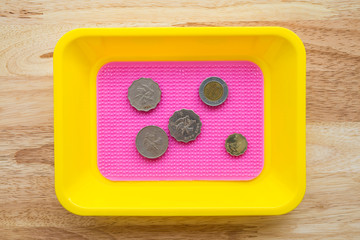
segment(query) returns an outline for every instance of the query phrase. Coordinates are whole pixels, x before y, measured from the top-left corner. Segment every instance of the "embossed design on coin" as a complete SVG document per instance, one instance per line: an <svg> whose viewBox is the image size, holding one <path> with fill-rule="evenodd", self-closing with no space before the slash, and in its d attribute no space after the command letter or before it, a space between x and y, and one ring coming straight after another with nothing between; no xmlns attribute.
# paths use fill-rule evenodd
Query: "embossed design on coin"
<svg viewBox="0 0 360 240"><path fill-rule="evenodd" d="M142 128L137 135L136 140L136 147L139 153L144 157L152 159L157 158L163 155L166 151L168 147L168 137L164 130L156 126L148 126L143 128Z"/></svg>
<svg viewBox="0 0 360 240"><path fill-rule="evenodd" d="M228 153L233 156L239 156L243 154L244 154L247 149L248 143L246 139L243 135L237 133L233 133L235 134L232 134L226 139L225 146Z"/></svg>
<svg viewBox="0 0 360 240"><path fill-rule="evenodd" d="M216 101L220 99L222 97L223 93L223 88L220 83L213 81L215 82L209 82L209 83L205 85L204 90L204 94L206 98L212 101Z"/></svg>
<svg viewBox="0 0 360 240"><path fill-rule="evenodd" d="M141 78L139 79L134 81L131 85L128 90L128 98L130 102L130 104L138 110L141 111L148 111L155 108L160 101L161 97L161 91L158 84L156 82L149 78Z"/></svg>
<svg viewBox="0 0 360 240"><path fill-rule="evenodd" d="M185 109L180 109L182 110L177 111L170 117L168 126L171 136L172 136L178 141L184 142L186 143L190 141L195 140L196 138L200 133L202 124L199 117L194 111Z"/></svg>
<svg viewBox="0 0 360 240"><path fill-rule="evenodd" d="M210 106L217 106L221 104L227 99L228 93L228 89L227 85L221 78L215 77L209 77L202 82L199 89L199 93L200 97L204 103Z"/></svg>

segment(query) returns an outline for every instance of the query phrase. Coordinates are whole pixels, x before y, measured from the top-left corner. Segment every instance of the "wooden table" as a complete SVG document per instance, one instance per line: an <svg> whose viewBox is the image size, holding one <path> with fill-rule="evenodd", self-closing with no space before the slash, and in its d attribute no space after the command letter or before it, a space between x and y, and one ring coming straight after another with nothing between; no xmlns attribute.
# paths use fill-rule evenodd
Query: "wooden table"
<svg viewBox="0 0 360 240"><path fill-rule="evenodd" d="M0 6L0 199L0 239L105 239L109 238L132 239L238 239L247 238L302 239L310 237L317 239L360 239L360 30L360 1L263 1L256 3L252 1L224 1L220 0L198 1L194 0L176 1L94 1L81 3L77 1L25 1L1 1ZM304 42L307 53L307 190L303 201L296 210L282 216L236 217L86 217L73 215L65 210L57 201L54 190L53 128L53 96L52 57L55 44L62 35L72 29L82 27L151 27L227 26L282 26L293 30Z"/></svg>

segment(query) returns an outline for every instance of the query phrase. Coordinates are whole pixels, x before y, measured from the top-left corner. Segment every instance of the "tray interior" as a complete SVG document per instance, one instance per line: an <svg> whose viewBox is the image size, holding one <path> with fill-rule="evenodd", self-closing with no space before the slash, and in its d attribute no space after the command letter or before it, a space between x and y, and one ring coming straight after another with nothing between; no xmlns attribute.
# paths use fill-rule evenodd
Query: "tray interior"
<svg viewBox="0 0 360 240"><path fill-rule="evenodd" d="M105 64L100 70L97 76L97 130L98 167L103 176L111 180L139 181L162 180L250 180L258 176L263 168L264 156L263 127L264 123L263 104L263 75L260 68L256 64L246 61L225 61L221 62L209 61L198 62L113 62ZM148 112L138 111L131 106L127 98L128 88L133 81L142 77L151 78L158 83L162 92L161 100L156 108ZM156 125L165 130L169 137L169 146L167 152L158 159L150 160L143 157L136 150L135 139L139 130L148 125ZM200 116L202 123L201 133L195 141L184 143L176 141L169 133L168 127L169 119L174 112L183 108L191 109ZM222 105L215 107L208 106L202 102L199 96L199 87L202 81L211 76L221 77L227 83L229 90L228 98ZM232 133L241 133L246 137L249 144L247 150L243 156L233 157L225 151L225 140Z"/></svg>

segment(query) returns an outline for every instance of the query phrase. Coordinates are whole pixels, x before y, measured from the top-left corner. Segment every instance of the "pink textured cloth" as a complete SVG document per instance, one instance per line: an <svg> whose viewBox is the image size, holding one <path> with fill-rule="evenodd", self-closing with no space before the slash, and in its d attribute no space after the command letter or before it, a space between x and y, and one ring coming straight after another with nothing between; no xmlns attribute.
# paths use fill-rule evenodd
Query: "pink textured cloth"
<svg viewBox="0 0 360 240"><path fill-rule="evenodd" d="M100 69L97 78L97 137L98 167L103 176L110 180L121 181L186 180L250 180L259 175L263 167L264 159L264 106L263 102L264 83L262 71L255 63L244 61L220 62L112 62L105 65ZM128 88L133 81L143 77L152 79L158 83L162 92L161 100L156 108L147 112L141 112L132 107L127 98ZM188 143L177 142L170 134L168 128L168 121L174 112L183 108L191 109L200 116L202 123L201 133L196 140ZM169 146L165 154L159 158L154 160L147 159L141 156L136 149L135 142L138 131L147 125L155 125L165 130L169 138ZM202 102L199 96L199 87L202 81L211 76L219 77L227 83L229 91L228 99L221 105L216 107L208 106ZM225 139L232 133L240 133L245 136L248 142L248 148L244 155L235 158L226 152Z"/></svg>

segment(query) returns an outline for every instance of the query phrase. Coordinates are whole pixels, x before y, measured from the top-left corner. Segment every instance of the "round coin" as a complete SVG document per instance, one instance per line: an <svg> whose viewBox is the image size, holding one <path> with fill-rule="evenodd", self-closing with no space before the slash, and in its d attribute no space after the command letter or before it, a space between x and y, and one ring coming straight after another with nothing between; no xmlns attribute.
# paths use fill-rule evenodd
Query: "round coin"
<svg viewBox="0 0 360 240"><path fill-rule="evenodd" d="M138 133L136 139L136 147L139 153L143 156L147 158L154 159L159 157L163 155L166 151L168 147L168 137L164 130L156 126L149 126L142 128Z"/></svg>
<svg viewBox="0 0 360 240"><path fill-rule="evenodd" d="M235 134L232 134L226 139L225 146L228 153L233 156L239 156L243 154L244 154L247 149L248 143L246 139L243 135L237 133L233 133Z"/></svg>
<svg viewBox="0 0 360 240"><path fill-rule="evenodd" d="M128 89L128 98L130 102L130 104L138 110L141 111L148 111L155 108L160 101L161 97L161 91L158 84L156 82L149 78L141 78L139 79L134 81Z"/></svg>
<svg viewBox="0 0 360 240"><path fill-rule="evenodd" d="M228 89L227 85L221 78L215 77L209 77L202 82L199 89L199 93L200 97L204 103L210 106L217 106L221 104L227 99L228 93Z"/></svg>
<svg viewBox="0 0 360 240"><path fill-rule="evenodd" d="M168 129L169 127L170 135L172 136L178 141L187 143L188 142L196 139L196 138L200 133L202 124L199 117L194 111L185 109L180 109L182 110L177 111L170 117L169 122Z"/></svg>

